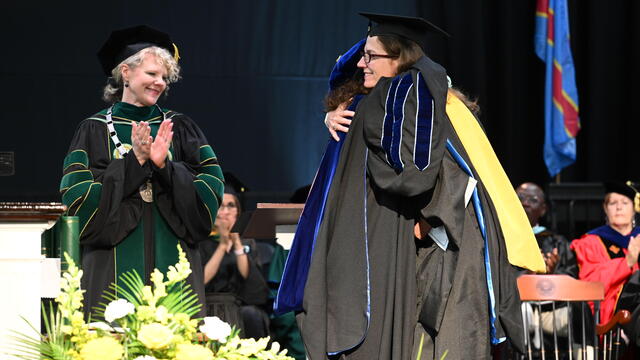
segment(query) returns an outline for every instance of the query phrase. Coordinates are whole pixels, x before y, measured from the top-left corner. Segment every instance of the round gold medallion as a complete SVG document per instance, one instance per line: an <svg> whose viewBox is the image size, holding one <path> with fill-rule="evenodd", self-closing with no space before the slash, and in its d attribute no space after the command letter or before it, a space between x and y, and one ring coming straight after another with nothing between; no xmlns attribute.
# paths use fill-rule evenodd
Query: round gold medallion
<svg viewBox="0 0 640 360"><path fill-rule="evenodd" d="M148 180L146 183L141 186L139 192L143 201L149 203L153 202L153 198L152 183Z"/></svg>

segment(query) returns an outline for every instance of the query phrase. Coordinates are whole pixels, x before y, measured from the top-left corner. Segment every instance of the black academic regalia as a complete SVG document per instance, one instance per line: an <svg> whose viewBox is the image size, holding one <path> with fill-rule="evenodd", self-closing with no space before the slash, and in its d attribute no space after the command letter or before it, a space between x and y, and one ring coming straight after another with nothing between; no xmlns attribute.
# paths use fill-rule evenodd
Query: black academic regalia
<svg viewBox="0 0 640 360"><path fill-rule="evenodd" d="M309 358L315 360L335 355L349 359L415 359L420 336L425 333L425 343L422 359L439 359L447 349L447 359L490 358L490 317L482 238L473 206L465 204L464 196L469 178L446 148L448 138L473 172L473 166L453 130L445 112L447 89L446 70L424 56L410 71L395 78L384 78L359 104L345 141L326 202L324 216L317 235L304 293L303 308L298 319ZM483 186L479 182L478 193L484 212L490 253L494 295L496 299L496 338L508 336L519 345L522 341L519 300L515 286L515 269L507 261L505 248L495 210ZM385 109L391 91L400 87L396 80L404 77L415 84L420 83L419 76L423 77L433 99L433 104L427 167L413 156L416 151L416 86L403 88L408 94L403 104L402 137L397 148L403 163L402 171L397 170L397 158L390 161L383 141ZM445 225L450 242L445 252L430 240L414 240L414 224L421 215L433 226Z"/></svg>
<svg viewBox="0 0 640 360"><path fill-rule="evenodd" d="M623 326L624 331L631 343L635 345L636 348L640 347L640 271L635 271L631 276L623 288L616 307L616 311L627 310L631 313L631 321Z"/></svg>
<svg viewBox="0 0 640 360"><path fill-rule="evenodd" d="M179 242L191 265L192 273L187 280L204 304L203 270L197 244L209 236L223 191L223 176L214 153L197 125L187 116L173 111L163 110L165 118L172 120L174 135L165 167L159 170L149 160L142 167L131 150L122 159L106 126L105 109L80 123L71 144L63 166L64 175L60 187L64 204L68 206L68 213L79 217L83 276L82 288L86 290L84 307L87 313L103 301L102 294L123 272L134 270L147 282L154 267L163 272L178 261L176 247ZM118 138L126 149L131 149L131 121L149 121L154 138L163 117L158 107L138 107L125 103L116 103L113 109L113 119ZM144 202L138 189L148 181L152 184L153 202Z"/></svg>
<svg viewBox="0 0 640 360"><path fill-rule="evenodd" d="M249 273L247 279L243 278L238 269L236 255L232 252L226 253L221 260L217 273L205 286L205 293L207 300L207 316L216 316L242 330L241 336L258 339L269 335L269 318L265 308L269 298L269 289L260 267L256 258L256 244L254 239L244 239L243 244L251 250L247 254L249 265ZM200 252L203 264L207 263L213 255L220 244L213 236L200 244Z"/></svg>
<svg viewBox="0 0 640 360"><path fill-rule="evenodd" d="M565 237L548 229L543 230L535 235L538 245L543 253L550 253L557 249L558 253L558 261L555 267L553 274L561 274L568 275L574 278L578 279L578 267L574 253L570 248L570 243Z"/></svg>

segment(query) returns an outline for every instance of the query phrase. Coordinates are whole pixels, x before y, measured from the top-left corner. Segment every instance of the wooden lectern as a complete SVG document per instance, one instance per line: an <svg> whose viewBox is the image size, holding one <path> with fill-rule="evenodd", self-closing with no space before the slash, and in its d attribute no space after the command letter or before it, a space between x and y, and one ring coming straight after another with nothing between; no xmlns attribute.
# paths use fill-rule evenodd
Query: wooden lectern
<svg viewBox="0 0 640 360"><path fill-rule="evenodd" d="M232 231L239 232L242 238L266 239L271 239L275 238L277 243L281 245L286 250L290 250L295 232L304 204L266 203L258 203L255 210L243 214Z"/></svg>
<svg viewBox="0 0 640 360"><path fill-rule="evenodd" d="M290 204L258 203L255 211L242 213L231 232L239 232L243 238L266 239L276 239L276 245L272 246L266 278L270 285L273 296L282 276L288 254L292 244L299 219L305 204ZM290 349L290 353L304 354L304 350L293 312L284 315L271 318L271 325L278 329L277 333L272 334L282 345Z"/></svg>
<svg viewBox="0 0 640 360"><path fill-rule="evenodd" d="M24 319L28 321L36 330L40 330L40 321L41 297L51 297L56 295L51 291L60 291L60 271L59 262L56 270L49 269L45 271L45 264L51 265L51 261L45 262L41 247L41 234L47 229L51 228L66 209L64 205L57 203L0 202L0 286L3 290L0 300L0 354L6 350L11 342L6 336L12 331L35 335Z"/></svg>

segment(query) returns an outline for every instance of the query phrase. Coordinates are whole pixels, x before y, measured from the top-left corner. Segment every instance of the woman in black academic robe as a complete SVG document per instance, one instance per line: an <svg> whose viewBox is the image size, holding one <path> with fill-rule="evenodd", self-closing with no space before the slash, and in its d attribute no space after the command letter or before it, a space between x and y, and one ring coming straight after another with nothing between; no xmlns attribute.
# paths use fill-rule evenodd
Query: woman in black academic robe
<svg viewBox="0 0 640 360"><path fill-rule="evenodd" d="M517 346L522 347L522 327L515 281L516 269L508 262L504 240L494 204L447 115L450 106L459 107L460 100L448 90L446 72L442 67L425 56L423 39L428 31L443 32L422 19L370 14L363 14L378 24L371 28L362 52L355 58L364 78L362 82L369 92L366 96L348 96L344 99L355 114L330 171L323 167L332 155L326 152L301 217L275 305L276 311L299 310L298 319L309 358L314 360L336 357L350 359L414 359L420 350L424 359L439 358L448 351L447 359L490 359L491 346L508 338ZM509 183L506 188L522 214L517 214L529 232L525 216ZM332 130L341 130L336 122L327 121ZM423 336L425 342L421 351L418 345ZM337 110L345 114L346 105Z"/></svg>
<svg viewBox="0 0 640 360"><path fill-rule="evenodd" d="M258 253L256 243L253 239L241 239L239 234L231 231L241 212L241 206L235 187L227 184L221 205L215 221L216 230L209 240L200 243L200 251L204 267L204 278L207 306L207 316L216 316L242 330L241 337L260 339L269 336L269 319L266 309L268 300L269 290L258 259Z"/></svg>

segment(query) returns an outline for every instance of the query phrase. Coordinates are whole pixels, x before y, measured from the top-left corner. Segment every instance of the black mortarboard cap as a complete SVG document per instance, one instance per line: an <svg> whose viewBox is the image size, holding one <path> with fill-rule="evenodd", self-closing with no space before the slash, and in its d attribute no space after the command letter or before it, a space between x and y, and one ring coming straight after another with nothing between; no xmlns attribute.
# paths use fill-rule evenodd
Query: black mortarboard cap
<svg viewBox="0 0 640 360"><path fill-rule="evenodd" d="M230 194L237 196L240 200L241 195L248 190L246 186L240 181L236 175L230 172L224 172L225 183L225 187L224 192Z"/></svg>
<svg viewBox="0 0 640 360"><path fill-rule="evenodd" d="M370 20L368 36L388 35L395 36L413 41L420 45L422 49L426 52L426 38L428 33L435 33L450 37L448 33L442 29L428 21L422 18L401 16L384 14L379 14L362 12L358 13ZM373 26L371 22L377 23Z"/></svg>
<svg viewBox="0 0 640 360"><path fill-rule="evenodd" d="M636 212L640 212L640 193L638 193L638 184L630 181L624 182L626 183L610 181L604 183L605 193L610 193L614 192L626 196L634 202L634 207Z"/></svg>
<svg viewBox="0 0 640 360"><path fill-rule="evenodd" d="M177 52L177 48L172 41L168 34L145 25L138 26L117 30L112 32L97 54L105 74L110 77L113 69L124 60L132 55L145 48L153 46L157 46L168 50L177 60L179 57Z"/></svg>

